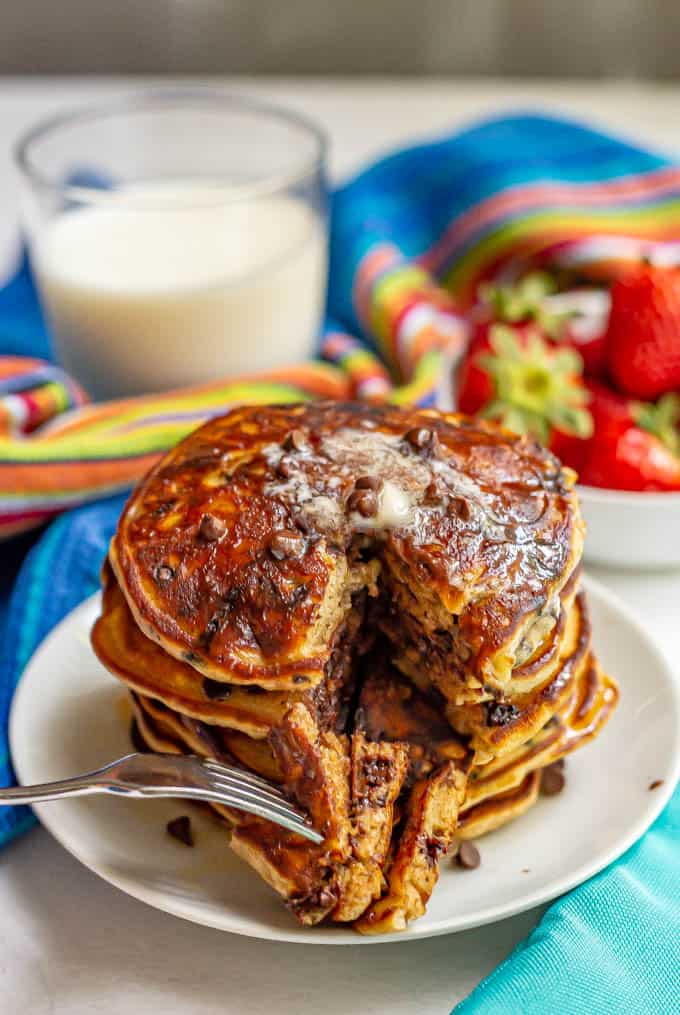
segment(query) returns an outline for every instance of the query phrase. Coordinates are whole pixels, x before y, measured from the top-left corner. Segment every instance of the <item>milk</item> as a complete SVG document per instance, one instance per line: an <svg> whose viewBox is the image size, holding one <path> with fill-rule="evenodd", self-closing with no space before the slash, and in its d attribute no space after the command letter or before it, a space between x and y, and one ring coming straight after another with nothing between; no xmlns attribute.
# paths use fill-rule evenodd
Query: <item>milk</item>
<svg viewBox="0 0 680 1015"><path fill-rule="evenodd" d="M162 390L301 361L311 353L323 310L327 264L324 220L306 204L290 196L244 196L235 188L199 183L160 183L103 191L97 204L65 211L50 222L33 245L32 259L59 361L97 398Z"/></svg>

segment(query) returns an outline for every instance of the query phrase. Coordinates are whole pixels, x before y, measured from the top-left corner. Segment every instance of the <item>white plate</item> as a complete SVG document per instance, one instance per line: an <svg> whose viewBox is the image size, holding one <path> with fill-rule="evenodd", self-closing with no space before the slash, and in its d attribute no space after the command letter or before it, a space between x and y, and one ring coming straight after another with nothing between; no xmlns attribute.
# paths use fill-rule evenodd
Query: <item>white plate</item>
<svg viewBox="0 0 680 1015"><path fill-rule="evenodd" d="M463 871L444 861L441 877L424 917L403 934L367 938L336 927L303 928L297 925L270 889L228 849L223 830L206 815L192 814L198 844L193 850L173 840L164 832L167 820L189 810L181 801L140 802L101 797L60 801L36 806L40 819L60 843L90 869L138 899L195 922L254 937L318 944L353 944L418 939L481 925L515 914L567 891L613 861L644 832L668 801L680 769L680 692L667 664L632 616L601 586L588 582L596 645L604 666L620 680L622 694L619 708L599 739L569 759L567 789L557 798L542 798L525 816L481 841L482 866L474 871ZM26 784L54 780L92 768L129 751L129 712L122 689L94 658L87 635L99 608L96 596L73 611L45 640L27 667L14 700L10 726L11 749L20 781ZM664 784L650 792L649 782L660 779Z"/></svg>

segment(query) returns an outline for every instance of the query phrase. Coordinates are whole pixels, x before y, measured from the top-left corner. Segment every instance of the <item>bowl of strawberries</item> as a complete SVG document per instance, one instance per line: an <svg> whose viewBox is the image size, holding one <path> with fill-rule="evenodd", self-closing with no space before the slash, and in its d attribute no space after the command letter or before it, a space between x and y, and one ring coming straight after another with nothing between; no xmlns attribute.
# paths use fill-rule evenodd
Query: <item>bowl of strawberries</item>
<svg viewBox="0 0 680 1015"><path fill-rule="evenodd" d="M620 567L680 567L680 269L643 263L624 273L608 288L534 272L512 286L483 287L478 304L470 312L470 342L454 373L454 403L461 412L501 422L512 430L536 437L578 474L579 493L587 527L585 558L594 563Z"/></svg>

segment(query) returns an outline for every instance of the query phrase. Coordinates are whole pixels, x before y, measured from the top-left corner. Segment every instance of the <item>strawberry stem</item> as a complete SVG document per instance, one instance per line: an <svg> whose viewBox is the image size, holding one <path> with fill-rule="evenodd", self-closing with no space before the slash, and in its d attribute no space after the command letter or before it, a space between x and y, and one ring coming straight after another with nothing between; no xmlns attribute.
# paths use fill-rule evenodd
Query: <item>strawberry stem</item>
<svg viewBox="0 0 680 1015"><path fill-rule="evenodd" d="M494 384L495 398L484 408L482 416L497 420L516 432L531 434L544 443L549 440L552 428L583 438L591 436L593 429L592 417L586 407L589 395L579 380L583 368L581 358L575 350L565 347L556 349L550 348L537 333L526 334L522 342L512 329L503 325L495 325L488 336L492 352L480 357L479 364L490 376Z"/></svg>
<svg viewBox="0 0 680 1015"><path fill-rule="evenodd" d="M532 272L513 285L495 286L489 284L481 286L480 293L482 301L491 307L496 321L512 324L528 321L535 321L548 334L554 337L558 334L566 315L548 311L545 306L545 298L556 291L556 285L552 277L544 272Z"/></svg>
<svg viewBox="0 0 680 1015"><path fill-rule="evenodd" d="M636 402L631 404L631 411L638 426L659 438L666 447L676 455L680 455L680 430L678 425L680 421L680 395L673 393L666 393L655 403L644 403Z"/></svg>

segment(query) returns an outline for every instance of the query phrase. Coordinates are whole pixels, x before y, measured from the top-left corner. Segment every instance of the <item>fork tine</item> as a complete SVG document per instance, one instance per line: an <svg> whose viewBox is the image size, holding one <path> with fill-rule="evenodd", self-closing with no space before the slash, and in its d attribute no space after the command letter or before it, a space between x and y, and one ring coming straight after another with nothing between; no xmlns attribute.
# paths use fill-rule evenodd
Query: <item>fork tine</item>
<svg viewBox="0 0 680 1015"><path fill-rule="evenodd" d="M255 793L235 787L225 787L225 791L238 796L243 801L245 809L251 803L255 803L269 809L271 813L304 821L304 816L293 806L272 801ZM223 788L218 786L215 791L220 792Z"/></svg>
<svg viewBox="0 0 680 1015"><path fill-rule="evenodd" d="M196 791L200 798L227 804L275 823L317 844L323 842L323 836L305 822L299 813L291 809L274 809L271 805L259 802L255 799L243 797L237 790L223 791L213 791L207 790L202 792Z"/></svg>
<svg viewBox="0 0 680 1015"><path fill-rule="evenodd" d="M242 790L278 805L290 805L291 802L281 793L271 789L270 787L264 788L259 785L255 785L233 776L224 776L211 773L209 776L209 784L228 789Z"/></svg>
<svg viewBox="0 0 680 1015"><path fill-rule="evenodd" d="M243 782L248 782L255 786L260 787L283 797L283 792L270 782L252 772L222 763L210 758L206 758L202 760L203 767L218 775L231 776L236 777Z"/></svg>

